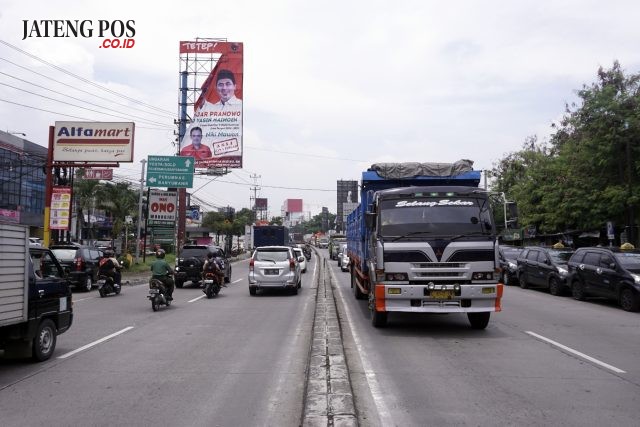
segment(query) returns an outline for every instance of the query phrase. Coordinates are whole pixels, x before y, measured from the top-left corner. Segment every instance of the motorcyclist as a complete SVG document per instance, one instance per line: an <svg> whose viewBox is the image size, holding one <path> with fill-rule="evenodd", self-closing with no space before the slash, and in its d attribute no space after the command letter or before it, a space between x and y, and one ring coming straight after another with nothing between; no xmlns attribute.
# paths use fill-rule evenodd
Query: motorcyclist
<svg viewBox="0 0 640 427"><path fill-rule="evenodd" d="M203 266L203 279L207 272L213 273L217 278L218 283L222 286L226 287L224 280L224 274L218 261L216 260L213 252L207 252L207 258Z"/></svg>
<svg viewBox="0 0 640 427"><path fill-rule="evenodd" d="M174 271L166 261L165 259L165 251L162 249L158 249L156 252L156 259L151 265L152 279L156 279L162 282L166 288L167 294L167 298L172 301L172 296L174 288L174 282L173 277Z"/></svg>
<svg viewBox="0 0 640 427"><path fill-rule="evenodd" d="M106 249L103 253L103 257L99 260L99 275L109 277L113 279L115 284L121 285L121 275L120 271L122 267L118 261L115 257L114 251L110 249Z"/></svg>

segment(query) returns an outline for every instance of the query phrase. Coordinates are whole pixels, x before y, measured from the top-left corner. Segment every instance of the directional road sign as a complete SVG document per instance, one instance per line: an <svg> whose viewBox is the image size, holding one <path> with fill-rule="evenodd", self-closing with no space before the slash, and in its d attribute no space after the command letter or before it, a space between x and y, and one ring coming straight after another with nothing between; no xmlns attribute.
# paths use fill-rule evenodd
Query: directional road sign
<svg viewBox="0 0 640 427"><path fill-rule="evenodd" d="M185 188L193 188L193 178L195 166L194 157L180 156L153 156L148 156L147 171L147 186L152 187Z"/></svg>

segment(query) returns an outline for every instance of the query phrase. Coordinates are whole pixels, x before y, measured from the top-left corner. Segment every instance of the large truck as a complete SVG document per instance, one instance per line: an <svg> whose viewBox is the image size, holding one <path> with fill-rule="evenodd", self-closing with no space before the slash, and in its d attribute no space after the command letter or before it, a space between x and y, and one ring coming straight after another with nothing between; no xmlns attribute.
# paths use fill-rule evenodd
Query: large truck
<svg viewBox="0 0 640 427"><path fill-rule="evenodd" d="M253 235L254 243L253 247L255 248L263 246L282 246L289 243L289 235L288 228L284 226L270 225L263 226L254 226L254 231Z"/></svg>
<svg viewBox="0 0 640 427"><path fill-rule="evenodd" d="M372 322L375 327L386 326L389 313L399 312L418 313L465 313L473 329L484 329L488 324L491 312L500 312L503 285L499 282L499 256L495 225L490 205L490 194L479 187L480 171L473 170L471 160L463 160L453 163L392 163L376 164L362 173L360 205L347 217L347 250L350 261L351 284L356 299L368 299Z"/></svg>
<svg viewBox="0 0 640 427"><path fill-rule="evenodd" d="M5 356L22 356L29 355L38 361L48 360L54 352L58 335L68 330L73 321L72 296L65 272L51 251L40 246L30 245L28 238L28 227L20 225L0 222L0 258L2 262L0 269L0 350L4 351Z"/></svg>

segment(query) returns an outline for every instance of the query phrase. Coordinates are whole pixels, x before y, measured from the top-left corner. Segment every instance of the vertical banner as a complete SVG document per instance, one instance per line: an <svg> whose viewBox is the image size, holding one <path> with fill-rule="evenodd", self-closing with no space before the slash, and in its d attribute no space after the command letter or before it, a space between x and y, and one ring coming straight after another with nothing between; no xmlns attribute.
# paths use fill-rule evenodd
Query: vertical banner
<svg viewBox="0 0 640 427"><path fill-rule="evenodd" d="M242 142L243 124L243 44L231 42L191 41L193 42L180 42L180 54L219 55L216 64L201 88L202 92L194 107L193 120L180 144L180 156L195 156L197 168L214 168L218 167L241 168L243 148Z"/></svg>
<svg viewBox="0 0 640 427"><path fill-rule="evenodd" d="M69 230L70 222L71 198L71 187L62 187L58 186L52 188L49 229L54 230Z"/></svg>

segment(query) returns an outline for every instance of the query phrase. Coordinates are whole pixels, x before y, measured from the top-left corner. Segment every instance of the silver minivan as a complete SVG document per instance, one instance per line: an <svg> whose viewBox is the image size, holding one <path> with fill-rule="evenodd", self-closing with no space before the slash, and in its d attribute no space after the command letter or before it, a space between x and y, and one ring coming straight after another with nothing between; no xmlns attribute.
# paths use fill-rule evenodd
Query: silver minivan
<svg viewBox="0 0 640 427"><path fill-rule="evenodd" d="M295 255L291 247L283 246L265 246L256 248L250 260L249 267L249 291L250 295L256 295L257 290L262 289L287 289L293 294L297 294L298 290L301 286L301 280L300 263L296 260Z"/></svg>

